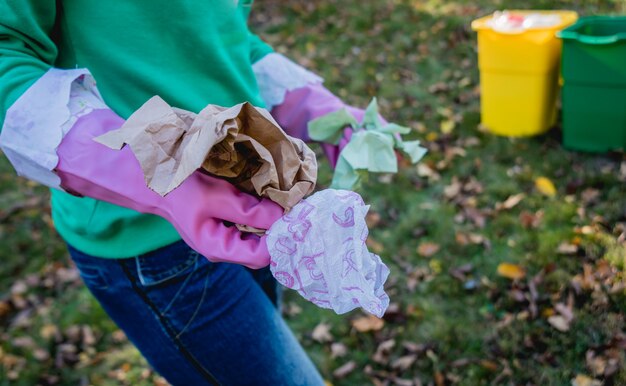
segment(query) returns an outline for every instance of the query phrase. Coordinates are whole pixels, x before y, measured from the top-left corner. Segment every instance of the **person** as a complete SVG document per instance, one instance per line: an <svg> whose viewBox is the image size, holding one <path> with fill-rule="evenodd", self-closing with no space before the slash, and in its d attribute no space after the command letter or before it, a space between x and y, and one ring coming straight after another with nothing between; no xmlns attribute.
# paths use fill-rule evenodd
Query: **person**
<svg viewBox="0 0 626 386"><path fill-rule="evenodd" d="M174 385L323 385L323 379L279 314L280 292L268 269L269 259L264 237L239 232L233 222L266 229L283 214L282 208L273 202L241 192L227 182L197 171L165 198L147 189L138 163L128 148L116 152L97 143L92 138L120 127L129 115L155 94L174 106L196 112L208 104L230 106L246 101L269 110L287 134L307 140L306 127L310 120L345 107L359 119L364 111L348 106L323 86L322 79L279 54L248 29L247 21L253 1L139 0L135 1L51 0L4 0L0 5L0 146L19 174L51 187L52 215L56 229L68 245L69 252L86 286L155 370ZM332 165L336 160L341 146L324 146Z"/></svg>

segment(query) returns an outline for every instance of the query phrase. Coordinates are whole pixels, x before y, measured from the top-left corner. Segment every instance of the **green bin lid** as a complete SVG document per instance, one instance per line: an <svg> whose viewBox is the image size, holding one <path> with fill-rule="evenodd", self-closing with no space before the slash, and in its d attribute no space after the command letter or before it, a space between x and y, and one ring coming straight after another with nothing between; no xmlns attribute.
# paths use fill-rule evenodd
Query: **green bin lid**
<svg viewBox="0 0 626 386"><path fill-rule="evenodd" d="M612 44L626 39L626 16L590 16L580 18L575 24L563 30L557 32L557 37L568 40L576 40L582 43L599 45L604 44Z"/></svg>

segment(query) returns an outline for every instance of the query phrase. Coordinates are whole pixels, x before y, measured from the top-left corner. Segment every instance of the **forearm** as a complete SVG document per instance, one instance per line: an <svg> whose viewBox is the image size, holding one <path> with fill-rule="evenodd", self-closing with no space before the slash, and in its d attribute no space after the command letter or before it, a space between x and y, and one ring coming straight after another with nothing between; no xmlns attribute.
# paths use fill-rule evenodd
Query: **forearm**
<svg viewBox="0 0 626 386"><path fill-rule="evenodd" d="M346 104L323 85L323 79L279 54L269 54L253 65L260 91L268 109L271 109L271 114L287 134L305 141L311 141L308 132L308 126L309 122L324 115L344 109L358 121L362 120L364 111ZM346 146L350 138L351 131L346 129L346 134L337 145L323 143L322 148L332 168L336 164L342 148Z"/></svg>
<svg viewBox="0 0 626 386"><path fill-rule="evenodd" d="M78 118L96 109L107 109L96 88L94 80L86 69L64 70L51 68L32 84L10 107L7 111L0 136L0 146L13 165L18 174L53 188L59 188L60 180L53 171L58 162L57 148Z"/></svg>

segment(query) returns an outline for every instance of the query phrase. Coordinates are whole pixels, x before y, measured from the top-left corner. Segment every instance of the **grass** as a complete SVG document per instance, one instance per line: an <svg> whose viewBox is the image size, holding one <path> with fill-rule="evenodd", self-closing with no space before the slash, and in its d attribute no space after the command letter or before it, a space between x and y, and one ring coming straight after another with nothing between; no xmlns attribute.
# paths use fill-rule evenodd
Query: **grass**
<svg viewBox="0 0 626 386"><path fill-rule="evenodd" d="M296 293L286 293L286 318L326 379L334 385L392 384L525 385L581 385L598 380L607 385L626 384L626 297L624 293L626 249L622 235L626 232L626 159L623 154L584 154L561 148L559 127L542 136L524 139L496 137L480 130L476 37L468 27L471 20L500 8L574 9L583 15L626 12L624 1L512 1L383 1L371 2L324 0L315 2L258 0L251 20L258 32L277 49L326 78L326 85L352 105L363 106L376 95L386 118L415 128L410 136L422 140L430 150L421 168L405 165L396 176L372 176L360 192L372 207L370 248L380 254L393 271L387 286L393 305L381 330L359 332L353 325L360 312L339 316L301 300ZM72 275L64 245L53 229L45 189L15 177L6 159L0 159L0 302L0 385L28 385L37 384L151 385L162 382L110 321L88 292ZM500 263L513 263L525 271L524 279L511 280L497 274ZM311 333L319 323L330 323L333 342L318 342ZM536 178L548 177L558 190L554 198L541 194L535 186ZM564 306L574 315L564 332L553 326ZM419 255L418 248L425 243L437 244L438 252L428 256ZM513 195L525 194L518 204L507 209L497 206ZM332 174L322 161L319 186L327 186ZM332 373L351 360L357 368L347 374ZM346 356L331 355L338 343L348 348ZM17 280L28 283L26 290L12 287ZM440 129L451 121L454 127L448 134Z"/></svg>

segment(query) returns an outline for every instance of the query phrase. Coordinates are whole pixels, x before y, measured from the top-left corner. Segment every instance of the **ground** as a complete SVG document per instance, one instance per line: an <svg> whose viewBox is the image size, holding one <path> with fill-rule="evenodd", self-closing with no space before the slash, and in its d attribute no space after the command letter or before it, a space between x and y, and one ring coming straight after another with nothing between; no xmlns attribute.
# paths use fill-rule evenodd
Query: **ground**
<svg viewBox="0 0 626 386"><path fill-rule="evenodd" d="M626 193L626 159L622 153L587 154L562 148L559 127L535 138L515 139L493 136L480 126L476 37L469 27L471 20L500 8L575 9L582 15L625 12L626 6L622 1L522 1L389 1L325 0L315 1L257 0L251 21L257 32L278 50L326 78L326 85L351 104L363 107L376 95L385 118L412 127L410 138L421 140L430 152L416 168L403 161L398 175L372 176L359 191L371 206L369 245L392 269L387 289L393 303L382 321L356 311L339 316L303 301L296 293L286 292L284 316L329 383L336 385L394 384L409 385L626 385ZM165 385L109 319L81 283L67 256L64 245L53 230L46 189L16 177L4 156L0 161L0 385ZM327 186L331 177L329 166L322 161L319 188Z"/></svg>

